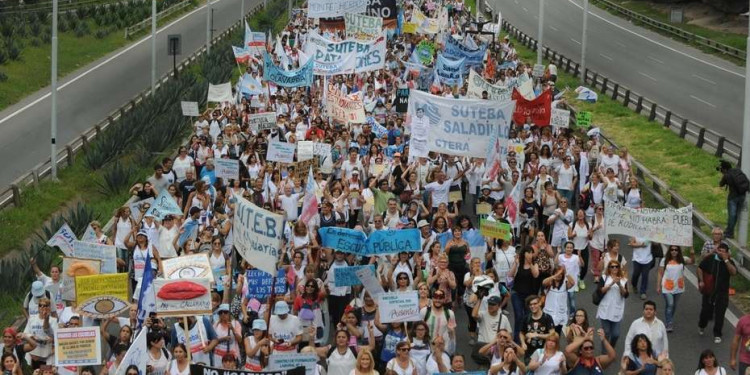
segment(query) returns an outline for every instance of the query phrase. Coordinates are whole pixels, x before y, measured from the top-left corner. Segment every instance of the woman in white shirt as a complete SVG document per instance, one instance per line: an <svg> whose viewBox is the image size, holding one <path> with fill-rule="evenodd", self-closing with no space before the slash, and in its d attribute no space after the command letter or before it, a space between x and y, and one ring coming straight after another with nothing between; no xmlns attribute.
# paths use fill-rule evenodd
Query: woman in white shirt
<svg viewBox="0 0 750 375"><path fill-rule="evenodd" d="M492 365L488 371L488 375L522 375L526 373L526 367L522 359L518 357L515 347L509 346L504 350L502 361Z"/></svg>
<svg viewBox="0 0 750 375"><path fill-rule="evenodd" d="M625 207L637 209L641 208L643 203L642 199L641 192L638 186L638 182L636 178L632 177L629 182L629 185L625 194Z"/></svg>
<svg viewBox="0 0 750 375"><path fill-rule="evenodd" d="M685 265L693 263L691 258L685 258L680 247L675 245L670 245L659 265L658 271L657 292L662 294L665 300L665 322L667 332L673 332L674 323L674 315L679 297L685 292Z"/></svg>
<svg viewBox="0 0 750 375"><path fill-rule="evenodd" d="M534 375L557 375L566 374L567 371L565 357L559 346L559 336L556 332L552 332L546 340L544 348L537 349L531 356L531 360L528 366L528 370L533 372Z"/></svg>
<svg viewBox="0 0 750 375"><path fill-rule="evenodd" d="M591 270L594 277L594 282L598 284L601 274L601 268L600 264L602 260L603 252L606 247L607 235L606 235L604 215L603 214L604 206L598 203L595 207L595 213L591 223L591 231L592 235L589 244L591 263Z"/></svg>
<svg viewBox="0 0 750 375"><path fill-rule="evenodd" d="M560 194L569 201L572 201L575 187L577 180L577 172L575 167L571 165L571 157L566 155L561 166L556 171L557 190Z"/></svg>
<svg viewBox="0 0 750 375"><path fill-rule="evenodd" d="M177 183L182 182L186 178L185 173L188 169L194 169L194 159L188 155L188 151L185 146L181 146L178 152L178 156L174 160L172 168L175 173Z"/></svg>
<svg viewBox="0 0 750 375"><path fill-rule="evenodd" d="M581 258L582 262L581 272L577 281L581 289L585 289L585 285L583 281L586 275L589 261L589 249L590 237L592 236L591 225L586 220L585 212L580 208L576 213L576 221L570 224L568 231L568 237L573 243L575 252Z"/></svg>
<svg viewBox="0 0 750 375"><path fill-rule="evenodd" d="M173 358L165 375L190 375L190 363L187 359L187 351L185 345L182 343L177 343L173 350Z"/></svg>
<svg viewBox="0 0 750 375"><path fill-rule="evenodd" d="M429 329L427 325L424 321L419 321L415 323L409 336L409 341L411 344L409 355L413 362L417 365L418 375L428 375L426 367L427 357L431 354Z"/></svg>
<svg viewBox="0 0 750 375"><path fill-rule="evenodd" d="M169 366L170 357L168 357L169 353L164 347L164 343L165 341L163 335L157 331L148 332L147 338L148 346L148 361L147 363L148 373L154 375L165 375Z"/></svg>
<svg viewBox="0 0 750 375"><path fill-rule="evenodd" d="M396 356L389 361L386 365L386 375L418 375L417 367L412 359L410 358L409 353L411 349L411 344L407 341L401 341L396 346Z"/></svg>
<svg viewBox="0 0 750 375"><path fill-rule="evenodd" d="M620 263L616 260L611 260L606 265L606 269L603 277L602 283L596 286L600 287L599 292L602 296L597 312L597 319L599 319L602 328L605 332L605 336L609 343L614 347L620 335L620 330L621 322L624 316L625 300L629 294L628 285L628 281L621 267Z"/></svg>

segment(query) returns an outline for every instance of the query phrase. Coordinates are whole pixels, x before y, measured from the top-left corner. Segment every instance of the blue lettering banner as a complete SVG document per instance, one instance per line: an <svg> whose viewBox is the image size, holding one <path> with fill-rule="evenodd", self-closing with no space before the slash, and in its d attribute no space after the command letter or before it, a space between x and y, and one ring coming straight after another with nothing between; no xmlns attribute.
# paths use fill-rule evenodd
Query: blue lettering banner
<svg viewBox="0 0 750 375"><path fill-rule="evenodd" d="M313 60L309 59L305 65L296 70L286 71L276 66L271 59L267 52L264 55L264 70L263 79L268 82L270 82L283 87L302 87L311 86L313 81Z"/></svg>
<svg viewBox="0 0 750 375"><path fill-rule="evenodd" d="M356 276L356 271L366 268L371 268L374 275L375 271L375 265L362 265L360 266L340 267L334 268L334 278L335 286L338 287L361 285L361 280Z"/></svg>
<svg viewBox="0 0 750 375"><path fill-rule="evenodd" d="M251 269L246 272L246 279L248 287L247 298L250 299L254 298L260 301L263 301L271 295L272 285L275 289L274 293L277 295L284 295L286 292L287 282L285 270L279 270L276 279L276 283L273 284L273 278L270 274L258 269Z"/></svg>
<svg viewBox="0 0 750 375"><path fill-rule="evenodd" d="M435 71L441 83L451 85L463 85L463 81L465 58L455 60L444 56L445 55L439 54L437 60Z"/></svg>
<svg viewBox="0 0 750 375"><path fill-rule="evenodd" d="M386 38L382 35L375 39L365 42L346 40L338 42L326 38L314 31L310 31L305 47L305 52L314 62L314 75L326 75L349 74L355 71L359 73L382 69L385 65L386 47Z"/></svg>
<svg viewBox="0 0 750 375"><path fill-rule="evenodd" d="M400 252L417 252L421 251L421 242L419 230L415 229L385 230L380 230L373 232L369 238L362 232L353 229L333 227L319 228L319 233L322 240L322 247L363 256L379 255L386 254L394 254Z"/></svg>
<svg viewBox="0 0 750 375"><path fill-rule="evenodd" d="M455 60L466 58L465 63L465 67L483 66L483 62L487 46L486 44L482 44L479 49L471 50L450 35L446 36L444 55Z"/></svg>

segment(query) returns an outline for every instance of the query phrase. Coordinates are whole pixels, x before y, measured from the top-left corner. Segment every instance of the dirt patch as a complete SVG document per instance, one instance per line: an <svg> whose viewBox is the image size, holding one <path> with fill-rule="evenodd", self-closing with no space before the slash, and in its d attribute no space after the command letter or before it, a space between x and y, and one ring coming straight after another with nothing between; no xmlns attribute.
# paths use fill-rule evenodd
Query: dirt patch
<svg viewBox="0 0 750 375"><path fill-rule="evenodd" d="M672 4L660 4L652 3L653 7L669 15L670 8L676 6L680 6L684 8L684 14L688 24L699 26L716 31L747 35L748 33L748 18L739 15L727 14L717 10L710 5L698 2L692 2L678 5Z"/></svg>

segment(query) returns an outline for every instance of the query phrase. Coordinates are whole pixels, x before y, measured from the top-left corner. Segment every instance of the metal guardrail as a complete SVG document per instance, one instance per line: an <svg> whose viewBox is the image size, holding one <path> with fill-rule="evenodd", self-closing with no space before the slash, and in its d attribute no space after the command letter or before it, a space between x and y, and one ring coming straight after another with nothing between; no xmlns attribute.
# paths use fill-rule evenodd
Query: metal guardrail
<svg viewBox="0 0 750 375"><path fill-rule="evenodd" d="M716 156L736 163L740 161L741 145L710 129L704 127L686 118L675 113L653 100L639 94L623 85L593 71L586 69L584 82L592 84L591 88L598 91L603 95L611 94L611 99L619 102L639 114L647 114L649 121L657 121L697 147L712 153ZM561 69L568 73L572 74L576 77L580 76L580 64L554 50L543 46L543 57L553 62ZM535 51L539 47L537 41L504 20L501 28L510 34L522 44Z"/></svg>
<svg viewBox="0 0 750 375"><path fill-rule="evenodd" d="M612 99L621 101L623 105L633 109L637 113L641 114L646 108L650 122L658 120L668 127L674 130L679 130L679 135L683 138L694 137L698 148L714 148L716 156L732 157L735 161L739 159L740 151L740 146L727 140L719 134L691 123L686 119L677 117L670 111L618 84L610 81L605 77L586 69L585 81L592 83L594 90L598 85L603 94L611 91ZM644 188L663 206L677 208L688 206L690 202L672 189L637 160L632 160L631 167L640 184ZM551 49L544 47L543 54L545 58L556 63L558 68L577 77L581 74L579 64ZM742 276L750 281L750 251L742 246L733 239L725 240L735 252L736 260L739 266L738 270ZM711 240L709 233L716 225L701 212L693 208L693 233L704 241ZM503 21L502 27L525 46L535 50L538 46L538 42L511 25L507 21ZM617 148L617 144L602 136L608 143ZM678 121L679 125L674 125L673 120Z"/></svg>
<svg viewBox="0 0 750 375"><path fill-rule="evenodd" d="M192 4L192 0L186 0L161 11L157 13L157 21L161 20L187 7ZM125 38L127 39L133 35L146 28L151 24L151 17L143 20L132 26L125 28Z"/></svg>
<svg viewBox="0 0 750 375"><path fill-rule="evenodd" d="M58 168L72 165L76 155L87 148L89 143L95 139L100 133L146 98L150 93L150 89L147 88L133 97L130 101L110 114L107 118L85 131L79 136L64 146L56 156ZM51 172L51 157L44 160L12 182L9 186L0 192L0 211L12 206L21 207L21 196L24 190L32 188L38 185L40 181L50 176ZM177 67L178 72L185 69L201 55L205 52L205 45L182 61ZM236 28L243 26L241 19L212 40L212 45L226 37ZM157 82L156 90L175 73L171 71L161 77ZM247 14L252 14L263 8L263 3L251 9Z"/></svg>
<svg viewBox="0 0 750 375"><path fill-rule="evenodd" d="M690 32L685 30L640 14L623 7L607 0L592 0L592 2L601 4L606 8L621 14L630 20L635 21L665 32L671 35L685 40L703 47L709 48L719 53L743 60L746 60L746 51L729 46Z"/></svg>

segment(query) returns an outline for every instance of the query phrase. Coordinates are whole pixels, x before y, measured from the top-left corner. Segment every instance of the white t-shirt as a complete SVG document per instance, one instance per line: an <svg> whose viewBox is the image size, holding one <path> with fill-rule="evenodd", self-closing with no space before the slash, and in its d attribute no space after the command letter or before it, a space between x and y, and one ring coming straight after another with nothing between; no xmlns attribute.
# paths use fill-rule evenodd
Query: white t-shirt
<svg viewBox="0 0 750 375"><path fill-rule="evenodd" d="M544 351L543 347L535 351L532 355L531 359L541 362L541 365L534 371L534 375L554 375L559 374L560 365L565 359L565 358L562 352L558 351L550 357L545 357ZM542 362L543 358L545 360Z"/></svg>
<svg viewBox="0 0 750 375"><path fill-rule="evenodd" d="M452 179L447 179L441 184L436 181L430 183L425 185L425 190L432 192L432 207L436 208L442 203L448 204L449 200L449 190L451 185L453 181Z"/></svg>
<svg viewBox="0 0 750 375"><path fill-rule="evenodd" d="M441 373L434 354L430 354L427 359L426 364L426 369L428 374ZM450 372L451 365L450 358L444 351L441 356L442 362L448 371L445 372Z"/></svg>
<svg viewBox="0 0 750 375"><path fill-rule="evenodd" d="M478 342L488 343L492 341L499 329L505 329L512 333L512 328L507 317L499 310L495 316L490 315L488 311L480 309L477 321L478 323L477 329L478 329Z"/></svg>
<svg viewBox="0 0 750 375"><path fill-rule="evenodd" d="M633 261L642 264L648 264L653 261L653 257L650 246L650 242L642 238L636 238L636 243L641 243L645 246L639 247L633 247Z"/></svg>
<svg viewBox="0 0 750 375"><path fill-rule="evenodd" d="M289 314L288 313L285 319L281 319L276 315L272 315L269 323L270 327L269 332L270 336L277 340L284 340L285 343L289 343L297 336L303 334L302 326L297 316ZM279 350L278 346L273 349ZM296 348L294 348L295 352Z"/></svg>
<svg viewBox="0 0 750 375"><path fill-rule="evenodd" d="M565 267L567 275L573 278L573 280L578 280L580 273L581 269L579 257L577 254L573 254L568 258L564 253L559 255L558 260L558 265ZM568 291L578 291L577 282Z"/></svg>
<svg viewBox="0 0 750 375"><path fill-rule="evenodd" d="M51 357L54 353L54 345L53 338L59 323L56 318L52 317L49 318L49 327L46 333L43 327L44 321L40 319L38 314L34 314L29 316L24 332L25 334L34 336L37 342L36 348L29 353L29 354L44 358L52 359Z"/></svg>
<svg viewBox="0 0 750 375"><path fill-rule="evenodd" d="M574 186L573 185L573 179L577 176L577 172L575 166L571 165L566 169L563 163L557 170L558 174L558 178L557 187L559 189L569 190L573 190Z"/></svg>
<svg viewBox="0 0 750 375"><path fill-rule="evenodd" d="M298 217L298 204L300 193L293 193L288 196L285 194L279 196L281 207L285 212L286 220L291 221L295 221Z"/></svg>

